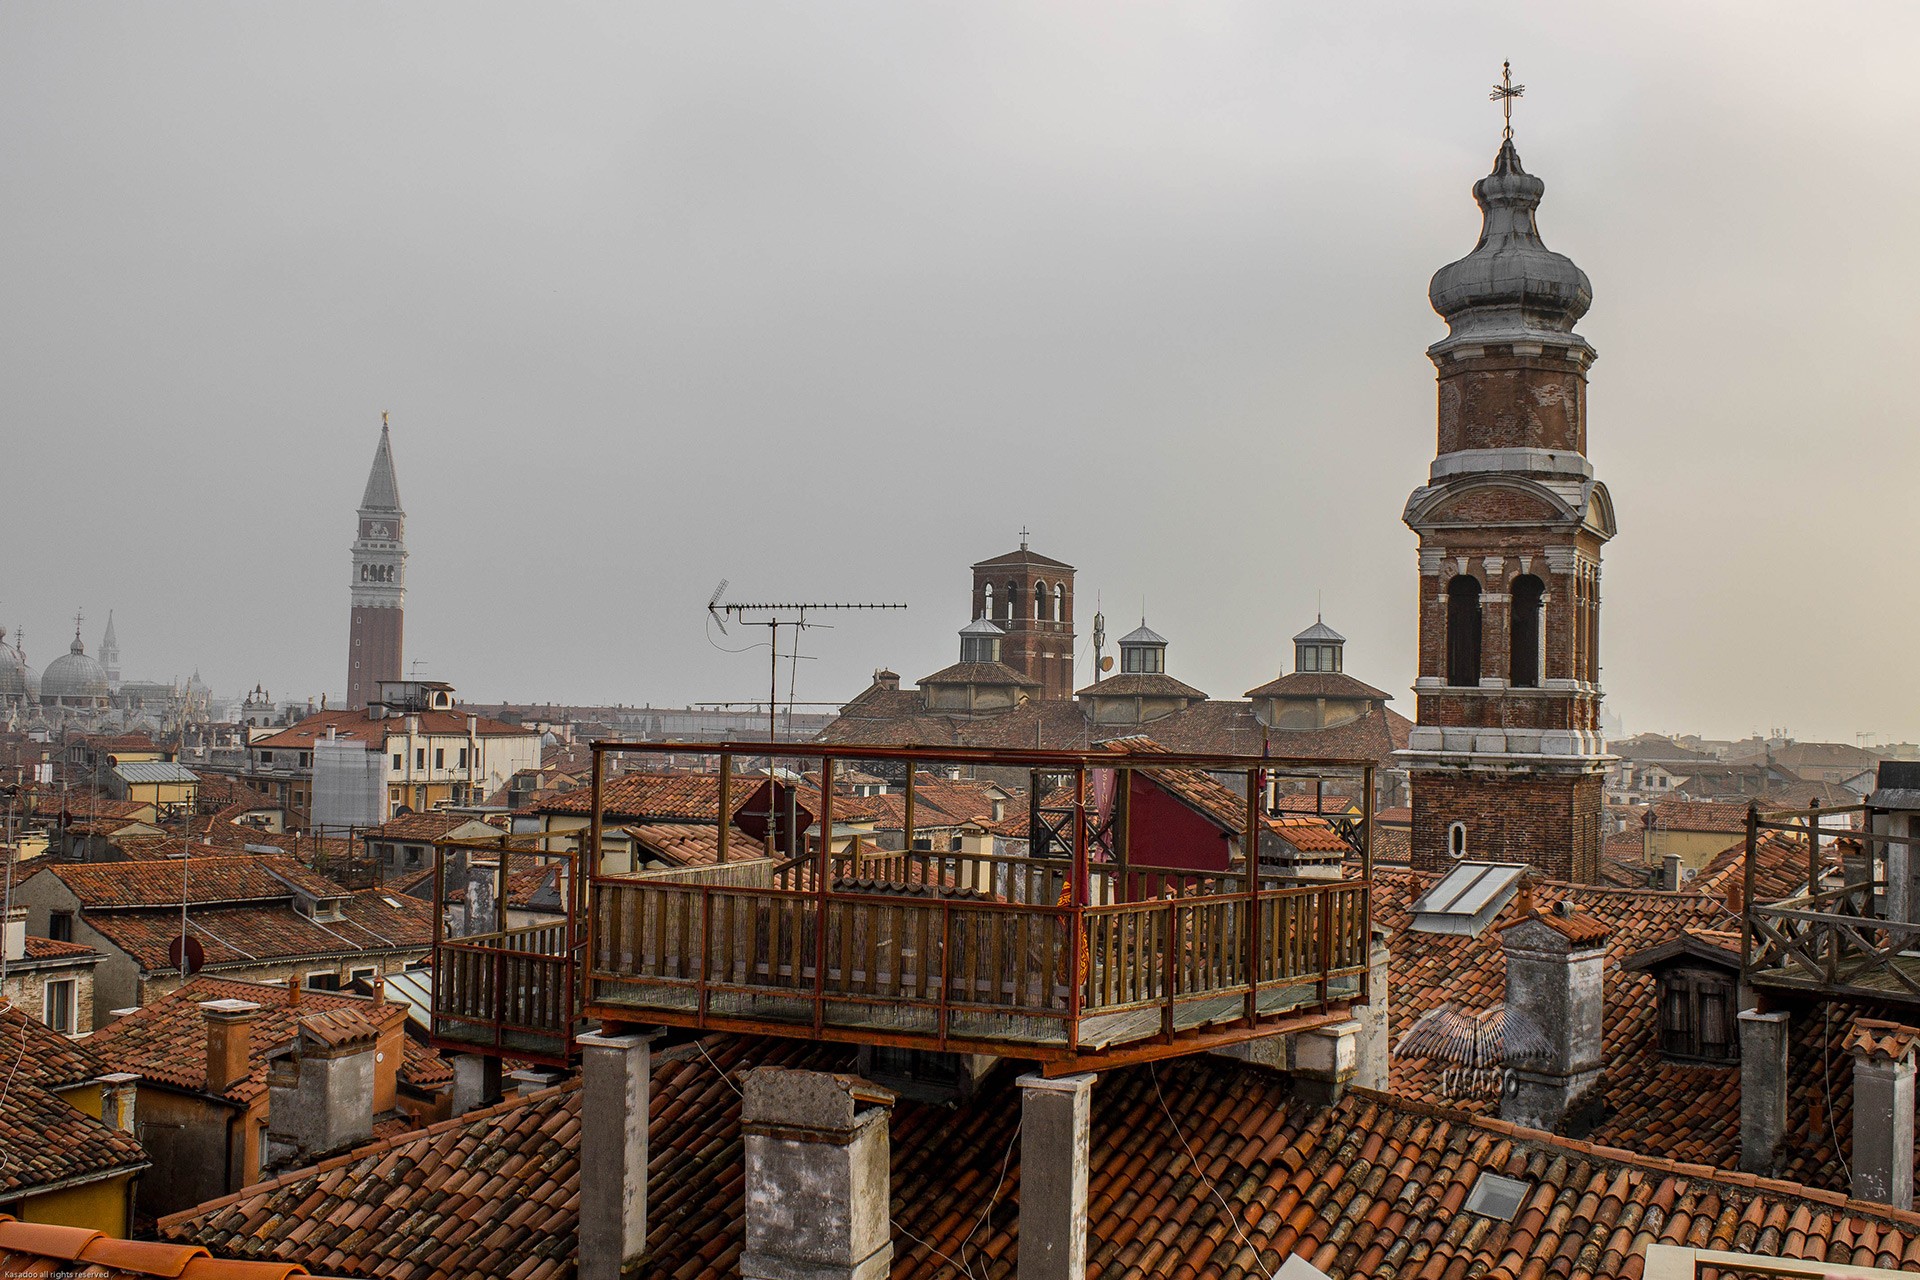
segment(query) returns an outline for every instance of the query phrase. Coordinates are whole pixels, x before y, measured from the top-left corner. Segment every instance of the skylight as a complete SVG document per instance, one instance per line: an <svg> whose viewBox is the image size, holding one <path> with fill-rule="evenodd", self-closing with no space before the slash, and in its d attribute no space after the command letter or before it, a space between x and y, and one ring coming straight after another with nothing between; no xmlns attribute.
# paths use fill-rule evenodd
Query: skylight
<svg viewBox="0 0 1920 1280"><path fill-rule="evenodd" d="M1531 1188L1529 1183L1489 1172L1483 1172L1475 1183L1464 1206L1467 1211L1496 1220L1511 1222Z"/></svg>
<svg viewBox="0 0 1920 1280"><path fill-rule="evenodd" d="M1521 864L1463 861L1413 904L1412 928L1425 932L1474 936L1480 933L1512 898L1527 867Z"/></svg>

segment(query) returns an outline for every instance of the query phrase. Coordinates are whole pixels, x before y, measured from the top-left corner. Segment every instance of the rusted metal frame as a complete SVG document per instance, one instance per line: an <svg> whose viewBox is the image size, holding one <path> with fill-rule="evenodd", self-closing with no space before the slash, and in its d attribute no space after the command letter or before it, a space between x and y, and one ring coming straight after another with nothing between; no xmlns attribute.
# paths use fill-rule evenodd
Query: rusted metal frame
<svg viewBox="0 0 1920 1280"><path fill-rule="evenodd" d="M1823 806L1814 801L1806 810L1766 810L1760 824L1765 828L1792 830L1804 828L1793 825L1794 820L1806 819L1818 815L1830 816L1856 812L1869 812L1872 808L1863 801L1848 805Z"/></svg>
<svg viewBox="0 0 1920 1280"><path fill-rule="evenodd" d="M701 884L701 922L698 979L698 1028L706 1028L712 987L710 961L711 952L712 884Z"/></svg>
<svg viewBox="0 0 1920 1280"><path fill-rule="evenodd" d="M903 846L905 851L911 854L914 848L914 835L916 812L915 787L914 783L916 770L910 757L905 772L904 814L903 821Z"/></svg>
<svg viewBox="0 0 1920 1280"><path fill-rule="evenodd" d="M719 818L716 859L718 864L723 865L728 861L732 806L733 753L722 752L719 759Z"/></svg>
<svg viewBox="0 0 1920 1280"><path fill-rule="evenodd" d="M1048 750L1026 748L938 747L811 743L781 744L784 755L808 759L919 761L1041 768L1063 773L1081 766L1112 766L1127 758L1112 752ZM1371 762L1360 758L1321 759L1302 757L1273 757L1204 753L1171 752L1154 754L1150 759L1154 768L1185 768L1235 773L1249 767L1269 767L1289 776L1319 777L1339 773L1358 773ZM767 743L735 743L636 742L612 740L599 744L603 749L623 753L716 755L725 751L738 755L763 755L770 749Z"/></svg>
<svg viewBox="0 0 1920 1280"><path fill-rule="evenodd" d="M1246 806L1245 819L1247 874L1244 892L1243 948L1246 971L1245 1021L1250 1026L1258 1021L1259 938L1259 881L1260 859L1259 838L1263 821L1260 802L1263 780L1259 769L1249 769L1246 774Z"/></svg>
<svg viewBox="0 0 1920 1280"><path fill-rule="evenodd" d="M1808 896L1813 897L1821 892L1819 881L1820 871L1820 807L1816 797L1811 806L1808 826L1807 859L1807 868Z"/></svg>
<svg viewBox="0 0 1920 1280"><path fill-rule="evenodd" d="M440 957L445 940L444 933L445 900L444 887L444 869L445 855L436 846L433 877L433 953L435 960L433 983L434 990L433 995L434 1015L436 1019L444 1005L444 985L446 981L446 967L440 963Z"/></svg>
<svg viewBox="0 0 1920 1280"><path fill-rule="evenodd" d="M1752 916L1755 906L1756 869L1759 823L1757 801L1750 801L1746 817L1746 852L1743 871L1744 881L1742 904L1742 975L1752 971L1753 931Z"/></svg>
<svg viewBox="0 0 1920 1280"><path fill-rule="evenodd" d="M592 900L589 885L602 875L601 848L603 833L603 816L606 743L596 740L590 743L591 759L589 846L581 860L584 865L576 867L574 879L576 884L575 941L584 956L591 956L594 943ZM584 984L576 1007L585 1008Z"/></svg>
<svg viewBox="0 0 1920 1280"><path fill-rule="evenodd" d="M1281 1034L1295 1034L1316 1029L1346 1019L1350 1014L1344 1003L1337 1009L1276 1018L1256 1028L1237 1028L1218 1031L1197 1031L1173 1040L1145 1040L1110 1049L1055 1057L1041 1062L1041 1075L1054 1076L1126 1067Z"/></svg>
<svg viewBox="0 0 1920 1280"><path fill-rule="evenodd" d="M1131 798L1134 769L1130 764L1116 768L1115 787L1115 823L1117 830L1114 845L1115 864L1118 874L1116 883L1123 898L1131 896L1134 870L1131 853Z"/></svg>
<svg viewBox="0 0 1920 1280"><path fill-rule="evenodd" d="M816 1038L805 1022L747 1018L717 1014L708 1021L710 1030L743 1034L768 1035L799 1039L818 1039L826 1042L915 1049L935 1049L938 1043L931 1034L829 1026ZM949 1051L1043 1062L1065 1059L1070 1052L1065 1045L975 1038L954 1038L949 1040ZM646 1010L644 1017L646 1024L694 1028L694 1015L690 1010ZM594 1018L633 1021L635 1010L597 1004L588 1010Z"/></svg>
<svg viewBox="0 0 1920 1280"><path fill-rule="evenodd" d="M816 1034L825 1026L825 979L827 964L828 917L832 870L830 865L834 775L834 760L830 757L822 760L821 776L820 839L817 868L816 910L814 1022ZM798 837L804 850L805 833L800 831Z"/></svg>
<svg viewBox="0 0 1920 1280"><path fill-rule="evenodd" d="M936 1009L938 1042L943 1052L946 1048L951 1021L952 997L950 960L951 944L951 901L942 897L940 901L941 911L941 947L939 996Z"/></svg>
<svg viewBox="0 0 1920 1280"><path fill-rule="evenodd" d="M1362 899L1360 931L1362 966L1360 1002L1371 1005L1372 949L1371 910L1373 875L1373 853L1375 829L1375 768L1370 765L1363 769L1361 830L1362 834L1361 865Z"/></svg>
<svg viewBox="0 0 1920 1280"><path fill-rule="evenodd" d="M1068 910L1068 1037L1070 1050L1077 1051L1084 998L1084 985L1091 973L1091 966L1086 955L1086 897L1089 888L1086 809L1088 798L1088 776L1086 763L1081 762L1075 770L1075 802L1073 864L1067 892Z"/></svg>

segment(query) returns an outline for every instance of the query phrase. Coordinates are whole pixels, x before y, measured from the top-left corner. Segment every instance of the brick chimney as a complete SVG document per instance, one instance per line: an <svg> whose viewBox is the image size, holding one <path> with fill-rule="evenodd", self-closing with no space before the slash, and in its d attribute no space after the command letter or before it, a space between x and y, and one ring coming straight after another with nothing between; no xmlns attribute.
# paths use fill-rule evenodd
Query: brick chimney
<svg viewBox="0 0 1920 1280"><path fill-rule="evenodd" d="M1852 1115L1853 1132L1852 1193L1856 1199L1873 1201L1905 1210L1912 1209L1915 1148L1915 1050L1920 1047L1920 1029L1891 1022L1861 1018L1855 1020L1844 1042L1853 1057L1854 1083Z"/></svg>
<svg viewBox="0 0 1920 1280"><path fill-rule="evenodd" d="M747 1074L741 1115L746 1150L745 1247L740 1263L742 1280L883 1280L891 1265L889 1115L894 1095L858 1077L761 1066Z"/></svg>
<svg viewBox="0 0 1920 1280"><path fill-rule="evenodd" d="M1602 982L1608 926L1563 902L1546 912L1536 910L1501 929L1506 966L1506 1006L1510 1025L1509 1075L1501 1099L1500 1118L1534 1128L1583 1135L1598 1118L1599 1090L1604 1071ZM1521 1041L1537 1039L1540 1047L1530 1054L1514 1055Z"/></svg>
<svg viewBox="0 0 1920 1280"><path fill-rule="evenodd" d="M252 1021L262 1006L256 1003L235 999L220 999L201 1003L206 1025L206 1068L204 1084L206 1093L218 1095L251 1073L251 1038Z"/></svg>

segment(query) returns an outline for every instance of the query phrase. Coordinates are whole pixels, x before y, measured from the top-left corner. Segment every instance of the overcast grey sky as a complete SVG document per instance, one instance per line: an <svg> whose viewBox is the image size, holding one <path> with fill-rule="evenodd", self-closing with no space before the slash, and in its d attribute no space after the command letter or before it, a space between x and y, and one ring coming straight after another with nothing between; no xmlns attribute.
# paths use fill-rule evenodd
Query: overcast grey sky
<svg viewBox="0 0 1920 1280"><path fill-rule="evenodd" d="M1602 651L1610 705L1629 727L1920 737L1913 659L1915 240L1920 14L1911 4L1465 5L900 3L109 5L12 2L0 8L0 394L5 404L0 617L43 668L85 606L89 649L113 607L129 678L200 670L221 690L342 691L352 517L386 408L409 522L408 654L474 698L682 702L758 695L765 659L710 648L701 609L721 576L739 597L902 599L912 607L804 636L801 699L850 698L883 663L914 679L954 659L972 561L1012 548L1024 523L1037 549L1078 565L1082 615L1101 592L1116 634L1145 612L1171 640L1170 671L1220 697L1271 679L1316 605L1350 638L1348 669L1412 704L1416 550L1398 515L1434 452L1429 275L1475 242L1471 184L1492 162L1500 125L1486 90L1507 57L1528 89L1515 117L1521 155L1548 184L1542 232L1593 278L1591 456L1616 497L1621 534L1607 551Z"/></svg>

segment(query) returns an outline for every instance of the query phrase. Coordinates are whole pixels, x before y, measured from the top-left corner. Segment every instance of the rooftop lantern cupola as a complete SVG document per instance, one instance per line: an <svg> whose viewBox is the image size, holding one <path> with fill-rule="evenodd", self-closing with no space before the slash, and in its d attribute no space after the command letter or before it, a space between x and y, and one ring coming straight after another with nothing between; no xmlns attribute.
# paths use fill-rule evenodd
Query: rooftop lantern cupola
<svg viewBox="0 0 1920 1280"><path fill-rule="evenodd" d="M982 615L960 630L960 662L965 663L998 663L1001 659L1001 641L1005 634L1003 629Z"/></svg>
<svg viewBox="0 0 1920 1280"><path fill-rule="evenodd" d="M1318 619L1312 626L1293 637L1296 671L1302 673L1338 673L1343 671L1343 657L1344 637Z"/></svg>
<svg viewBox="0 0 1920 1280"><path fill-rule="evenodd" d="M1157 675L1165 673L1165 653L1168 640L1146 626L1143 619L1141 626L1119 639L1121 674Z"/></svg>

